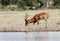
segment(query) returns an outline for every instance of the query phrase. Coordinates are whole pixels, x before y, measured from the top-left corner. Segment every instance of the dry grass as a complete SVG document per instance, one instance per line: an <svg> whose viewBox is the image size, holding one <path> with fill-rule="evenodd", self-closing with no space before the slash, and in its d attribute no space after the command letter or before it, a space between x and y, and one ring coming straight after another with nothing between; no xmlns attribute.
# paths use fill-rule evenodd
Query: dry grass
<svg viewBox="0 0 60 41"><path fill-rule="evenodd" d="M45 9L47 10L37 10L31 11L33 10L25 11L0 11L0 31L60 31L60 10L58 9L47 9L49 10ZM40 26L39 28L37 24L33 25L31 24L33 23L29 24L26 28L25 26L25 22L24 20L25 16L25 13L28 13L29 17L27 18L30 18L34 16L36 14L41 12L48 12L49 13L48 24L48 28L45 29L45 23L42 19L40 22Z"/></svg>

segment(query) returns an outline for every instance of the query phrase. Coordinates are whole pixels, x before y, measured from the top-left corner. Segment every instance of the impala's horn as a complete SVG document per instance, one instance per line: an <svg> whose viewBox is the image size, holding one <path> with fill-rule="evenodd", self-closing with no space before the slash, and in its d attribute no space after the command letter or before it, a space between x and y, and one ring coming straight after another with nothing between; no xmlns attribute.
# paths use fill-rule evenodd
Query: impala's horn
<svg viewBox="0 0 60 41"><path fill-rule="evenodd" d="M27 20L28 16L27 12L26 14L25 12L25 20Z"/></svg>

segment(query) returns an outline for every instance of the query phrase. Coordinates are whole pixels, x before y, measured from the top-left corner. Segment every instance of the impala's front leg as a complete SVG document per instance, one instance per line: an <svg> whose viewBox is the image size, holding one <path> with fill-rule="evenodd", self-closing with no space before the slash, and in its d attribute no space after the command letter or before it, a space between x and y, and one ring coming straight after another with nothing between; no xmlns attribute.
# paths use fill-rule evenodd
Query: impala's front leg
<svg viewBox="0 0 60 41"><path fill-rule="evenodd" d="M40 25L39 21L38 20L37 23L39 27Z"/></svg>

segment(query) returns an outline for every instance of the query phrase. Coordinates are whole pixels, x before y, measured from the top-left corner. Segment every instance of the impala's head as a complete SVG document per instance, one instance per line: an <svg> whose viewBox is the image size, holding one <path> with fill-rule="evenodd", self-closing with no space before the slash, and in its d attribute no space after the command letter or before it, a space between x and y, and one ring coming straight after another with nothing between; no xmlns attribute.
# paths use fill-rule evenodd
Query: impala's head
<svg viewBox="0 0 60 41"><path fill-rule="evenodd" d="M28 24L27 16L28 17L27 13L26 12L25 17L25 26L29 25Z"/></svg>
<svg viewBox="0 0 60 41"><path fill-rule="evenodd" d="M25 19L25 26L29 25L28 24L28 20Z"/></svg>

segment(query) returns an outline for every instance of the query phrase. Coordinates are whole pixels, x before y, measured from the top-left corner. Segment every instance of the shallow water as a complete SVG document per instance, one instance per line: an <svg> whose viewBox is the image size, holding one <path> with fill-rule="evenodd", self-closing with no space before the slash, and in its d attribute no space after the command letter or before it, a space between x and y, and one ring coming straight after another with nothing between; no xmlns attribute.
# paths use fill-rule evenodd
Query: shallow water
<svg viewBox="0 0 60 41"><path fill-rule="evenodd" d="M0 32L0 41L60 41L60 32L27 32L29 33L21 32Z"/></svg>

